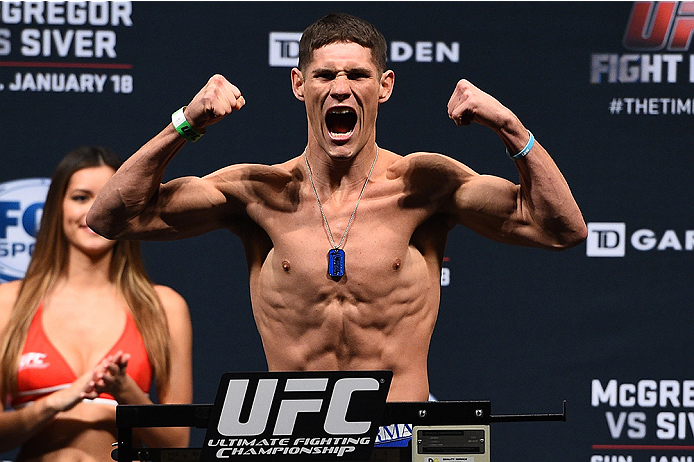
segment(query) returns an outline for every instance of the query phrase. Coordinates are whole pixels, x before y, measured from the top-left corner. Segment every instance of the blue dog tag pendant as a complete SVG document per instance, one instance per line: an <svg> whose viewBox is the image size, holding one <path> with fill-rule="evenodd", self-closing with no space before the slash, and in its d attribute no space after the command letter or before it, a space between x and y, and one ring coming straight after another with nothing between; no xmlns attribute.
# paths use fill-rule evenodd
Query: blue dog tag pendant
<svg viewBox="0 0 694 462"><path fill-rule="evenodd" d="M345 269L345 252L341 249L331 249L328 253L328 272L331 277L340 277L344 275Z"/></svg>

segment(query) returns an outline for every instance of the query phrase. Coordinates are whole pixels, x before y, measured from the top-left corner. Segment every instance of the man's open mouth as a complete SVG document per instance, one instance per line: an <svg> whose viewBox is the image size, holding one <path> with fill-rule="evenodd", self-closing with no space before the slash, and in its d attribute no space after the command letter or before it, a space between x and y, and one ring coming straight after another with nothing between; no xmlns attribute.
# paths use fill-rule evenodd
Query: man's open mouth
<svg viewBox="0 0 694 462"><path fill-rule="evenodd" d="M357 121L357 116L354 110L348 107L338 107L329 109L326 115L326 124L329 132L333 135L345 135L349 134L353 131Z"/></svg>

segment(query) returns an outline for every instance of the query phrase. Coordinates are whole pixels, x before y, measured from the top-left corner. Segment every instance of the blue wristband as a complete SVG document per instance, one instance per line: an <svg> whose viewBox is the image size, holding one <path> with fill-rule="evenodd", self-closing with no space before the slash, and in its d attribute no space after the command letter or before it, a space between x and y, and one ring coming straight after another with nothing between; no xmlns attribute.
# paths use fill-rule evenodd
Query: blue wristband
<svg viewBox="0 0 694 462"><path fill-rule="evenodd" d="M512 160L516 161L521 159L527 155L533 147L535 140L533 134L528 129L527 131L529 135L529 139L525 147L521 151L514 155L509 153L508 149L506 149L506 153Z"/></svg>

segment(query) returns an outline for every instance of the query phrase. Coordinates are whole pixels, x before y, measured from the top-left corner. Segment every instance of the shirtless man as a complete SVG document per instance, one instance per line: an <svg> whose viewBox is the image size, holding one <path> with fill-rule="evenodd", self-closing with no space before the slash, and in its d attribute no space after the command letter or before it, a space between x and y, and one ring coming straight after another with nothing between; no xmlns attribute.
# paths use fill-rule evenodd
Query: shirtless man
<svg viewBox="0 0 694 462"><path fill-rule="evenodd" d="M240 237L246 252L253 312L271 371L388 369L394 372L389 401L426 401L428 397L427 356L440 302L440 274L447 234L458 223L499 242L558 250L574 246L586 239L586 225L564 178L548 154L510 110L465 80L458 82L448 104L449 117L459 126L476 122L493 129L511 154L527 151L515 161L520 177L519 185L498 177L478 174L463 164L445 155L420 152L402 156L376 145L376 122L379 105L391 98L395 73L386 69L386 42L371 24L347 15L328 15L307 28L301 39L299 65L290 72L294 96L305 104L308 123L308 140L305 152L279 165L234 164L206 176L178 178L161 185L166 166L187 141L171 123L133 155L103 188L88 215L88 225L102 235L117 239L180 239L225 227ZM185 120L198 133L245 105L241 91L220 75L214 75L184 110Z"/></svg>

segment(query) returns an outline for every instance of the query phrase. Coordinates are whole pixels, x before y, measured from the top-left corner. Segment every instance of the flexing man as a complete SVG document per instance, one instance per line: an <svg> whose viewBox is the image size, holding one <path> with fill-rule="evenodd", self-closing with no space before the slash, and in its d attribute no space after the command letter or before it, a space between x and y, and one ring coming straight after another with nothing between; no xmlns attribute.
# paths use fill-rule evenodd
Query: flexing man
<svg viewBox="0 0 694 462"><path fill-rule="evenodd" d="M197 235L219 228L227 228L241 238L249 268L252 307L270 371L389 369L394 375L388 398L392 401L425 401L428 397L427 356L440 302L440 271L448 232L458 223L500 242L559 250L572 247L586 239L585 223L567 184L551 157L509 109L465 80L458 82L448 104L449 117L458 125L481 124L495 131L516 163L521 178L518 184L490 175L480 175L458 161L440 154L416 153L402 156L375 145L378 106L388 100L393 90L394 72L386 69L386 39L369 23L345 14L325 16L305 30L301 39L299 65L290 72L294 96L305 104L308 122L308 141L304 152L278 165L234 164L201 178L183 177L161 184L165 167L189 139L195 139L217 122L246 104L240 90L219 75L213 76L185 108L174 115L172 123L137 151L104 187L87 217L89 226L104 236L119 239L175 239Z"/></svg>

